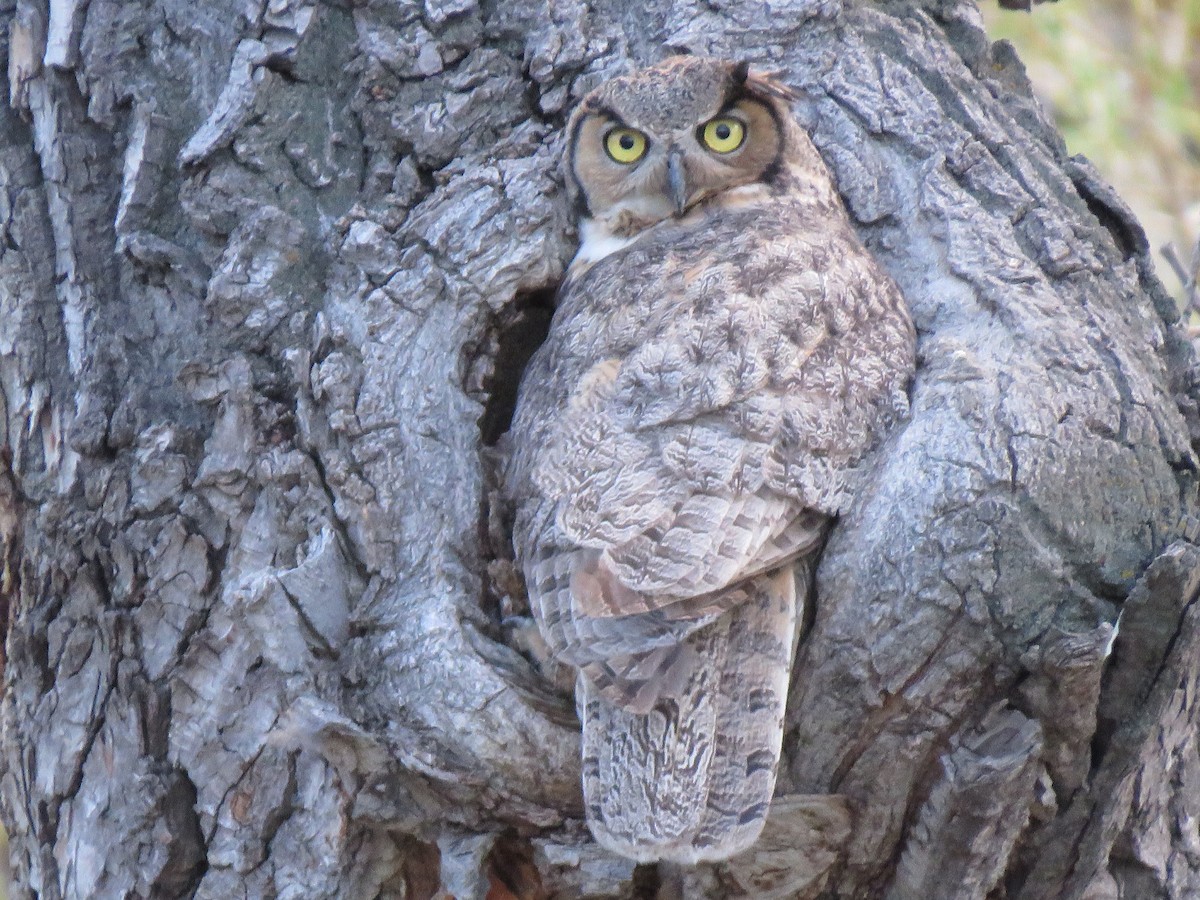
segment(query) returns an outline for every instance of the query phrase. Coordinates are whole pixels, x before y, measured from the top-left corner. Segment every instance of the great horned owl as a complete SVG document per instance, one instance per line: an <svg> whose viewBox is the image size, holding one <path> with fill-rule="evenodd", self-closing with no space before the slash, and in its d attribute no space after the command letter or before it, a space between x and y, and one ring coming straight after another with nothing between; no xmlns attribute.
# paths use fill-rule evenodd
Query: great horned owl
<svg viewBox="0 0 1200 900"><path fill-rule="evenodd" d="M899 291L857 238L823 161L790 112L790 91L741 63L677 56L606 84L586 97L568 121L565 176L580 216L581 245L559 292L551 332L524 375L510 436L506 486L515 505L514 544L539 628L555 656L578 669L576 696L582 727L583 790L589 827L599 843L634 860L689 862L727 858L754 843L763 827L775 786L789 677L812 562L830 521L846 504L855 467L889 424L907 411L906 384L914 368L914 330Z"/></svg>

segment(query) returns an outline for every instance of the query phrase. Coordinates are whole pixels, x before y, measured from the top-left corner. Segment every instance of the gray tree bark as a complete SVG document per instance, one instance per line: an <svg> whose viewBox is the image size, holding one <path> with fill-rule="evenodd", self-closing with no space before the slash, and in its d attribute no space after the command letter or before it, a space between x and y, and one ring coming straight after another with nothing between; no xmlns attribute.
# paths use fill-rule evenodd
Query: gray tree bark
<svg viewBox="0 0 1200 900"><path fill-rule="evenodd" d="M650 1L416 0L0 0L0 43L10 90L0 120L0 593L9 610L0 809L10 832L16 896L50 898L656 897L1033 898L1200 897L1200 551L1197 547L1197 370L1134 217L1081 157L1069 157L1007 45L989 46L970 0ZM781 780L767 833L745 858L686 872L638 868L595 847L581 823L577 733L569 696L537 669L492 472L524 361L545 332L552 293L574 246L556 163L569 104L608 76L661 57L668 47L746 58L779 71L803 93L796 110L827 160L865 240L903 288L921 335L911 420L878 455L874 478L835 530L819 569L816 609L796 662Z"/></svg>

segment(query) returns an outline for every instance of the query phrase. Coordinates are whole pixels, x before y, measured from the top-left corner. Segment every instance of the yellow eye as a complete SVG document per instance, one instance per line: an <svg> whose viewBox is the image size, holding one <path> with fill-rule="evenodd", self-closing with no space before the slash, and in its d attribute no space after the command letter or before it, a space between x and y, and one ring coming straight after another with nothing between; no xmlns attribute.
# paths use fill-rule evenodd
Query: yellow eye
<svg viewBox="0 0 1200 900"><path fill-rule="evenodd" d="M622 164L631 164L638 161L645 154L647 147L647 138L640 132L629 128L617 127L609 131L604 139L604 144L607 154L615 161Z"/></svg>
<svg viewBox="0 0 1200 900"><path fill-rule="evenodd" d="M729 117L722 117L711 120L702 127L702 140L709 149L717 153L729 153L739 148L745 140L745 126L739 120Z"/></svg>

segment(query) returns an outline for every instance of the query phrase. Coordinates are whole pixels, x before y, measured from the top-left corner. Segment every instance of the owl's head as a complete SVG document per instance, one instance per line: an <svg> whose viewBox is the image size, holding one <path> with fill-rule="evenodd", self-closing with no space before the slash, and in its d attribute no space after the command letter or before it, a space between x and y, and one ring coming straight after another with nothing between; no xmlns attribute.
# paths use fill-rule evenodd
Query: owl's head
<svg viewBox="0 0 1200 900"><path fill-rule="evenodd" d="M672 216L678 217L705 200L730 189L757 182L768 183L777 178L789 154L797 152L796 137L799 132L790 115L791 91L776 81L750 71L748 64L690 56L676 56L643 70L609 81L583 98L568 123L567 181L584 217L606 221L612 233L627 236Z"/></svg>

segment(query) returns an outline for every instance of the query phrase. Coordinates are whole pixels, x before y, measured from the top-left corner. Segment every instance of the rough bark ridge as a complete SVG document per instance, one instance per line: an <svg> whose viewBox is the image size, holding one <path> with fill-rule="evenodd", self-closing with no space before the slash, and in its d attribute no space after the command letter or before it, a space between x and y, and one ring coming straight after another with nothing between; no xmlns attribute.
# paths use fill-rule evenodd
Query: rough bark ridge
<svg viewBox="0 0 1200 900"><path fill-rule="evenodd" d="M1195 540L1197 424L1193 364L1132 216L1082 159L1068 157L1006 46L989 47L970 2L799 0L778 3L389 0L319 3L302 0L0 0L10 98L0 110L0 587L10 609L1 794L20 896L63 897L478 897L504 883L516 896L649 896L672 880L693 896L958 898L1193 897L1200 893L1198 708L1200 556ZM503 431L523 360L545 326L547 298L573 248L555 162L568 104L610 74L659 58L667 46L748 58L775 67L804 94L796 109L828 161L865 238L905 291L922 335L912 421L880 455L874 480L836 530L819 571L817 611L796 666L783 774L769 832L747 858L685 874L637 869L594 848L579 824L578 740L568 706L523 654L519 591L505 591L503 511L490 508L488 445Z"/></svg>

